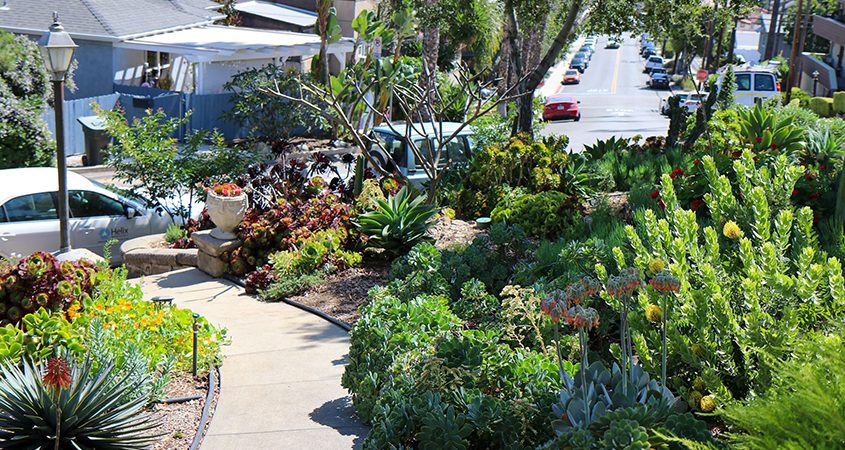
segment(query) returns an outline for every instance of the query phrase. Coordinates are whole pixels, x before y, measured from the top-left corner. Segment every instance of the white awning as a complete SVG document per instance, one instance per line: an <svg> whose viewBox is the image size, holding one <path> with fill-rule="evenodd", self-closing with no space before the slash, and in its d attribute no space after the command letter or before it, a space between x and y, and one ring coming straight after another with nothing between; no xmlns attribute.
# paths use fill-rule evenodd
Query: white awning
<svg viewBox="0 0 845 450"><path fill-rule="evenodd" d="M310 27L315 25L318 15L314 12L293 7L287 5L262 1L254 0L235 4L234 7L237 11L262 17L276 21L295 25L301 27Z"/></svg>
<svg viewBox="0 0 845 450"><path fill-rule="evenodd" d="M184 56L190 62L245 61L271 58L308 57L319 53L320 45L320 36L311 34L237 27L217 26L211 25L170 32L128 40L115 44L115 47L131 49L172 53ZM353 39L343 37L339 42L329 45L328 53L341 55L351 52L353 48Z"/></svg>

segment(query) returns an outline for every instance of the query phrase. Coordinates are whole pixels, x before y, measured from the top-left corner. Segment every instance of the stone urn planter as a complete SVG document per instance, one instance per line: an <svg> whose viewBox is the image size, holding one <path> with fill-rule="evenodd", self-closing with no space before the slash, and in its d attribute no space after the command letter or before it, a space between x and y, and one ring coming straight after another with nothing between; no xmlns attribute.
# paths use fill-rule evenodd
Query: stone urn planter
<svg viewBox="0 0 845 450"><path fill-rule="evenodd" d="M247 208L247 196L242 193L236 196L219 195L213 191L209 191L207 195L206 205L210 217L216 228L211 231L211 236L217 239L224 240L231 240L238 239L234 231L245 215Z"/></svg>

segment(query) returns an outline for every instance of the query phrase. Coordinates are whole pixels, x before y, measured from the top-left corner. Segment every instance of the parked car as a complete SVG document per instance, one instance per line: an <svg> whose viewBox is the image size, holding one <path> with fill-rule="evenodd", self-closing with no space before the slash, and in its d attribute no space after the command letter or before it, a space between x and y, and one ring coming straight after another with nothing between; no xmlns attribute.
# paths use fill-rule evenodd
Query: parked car
<svg viewBox="0 0 845 450"><path fill-rule="evenodd" d="M457 131L457 135L445 145L439 161L439 167L443 168L448 163L462 163L469 160L475 147L473 138L474 134L468 126L458 130L463 124L452 122L411 123L397 122L392 124L393 129L386 124L373 128L372 134L390 154L389 156L375 144L370 148L369 153L378 164L389 171L398 170L411 182L417 185L427 182L429 178L422 165L418 163L412 147L408 142L407 134L424 156L430 148L433 153L437 150L435 139L439 136L446 137L450 136Z"/></svg>
<svg viewBox="0 0 845 450"><path fill-rule="evenodd" d="M664 71L659 72L656 70L652 72L649 80L647 82L648 87L655 89L669 89L670 81L669 75Z"/></svg>
<svg viewBox="0 0 845 450"><path fill-rule="evenodd" d="M651 73L652 70L659 69L664 69L664 59L659 56L649 56L645 64L644 73Z"/></svg>
<svg viewBox="0 0 845 450"><path fill-rule="evenodd" d="M620 37L612 37L614 38L609 39L605 47L605 48L610 49L617 49L620 47L622 40Z"/></svg>
<svg viewBox="0 0 845 450"><path fill-rule="evenodd" d="M57 172L55 168L22 168L0 170L0 257L26 256L36 251L54 252L59 250L58 189ZM110 191L83 176L71 171L67 175L69 202L69 234L71 248L84 248L102 256L105 243L112 239L118 241L112 249L112 262L119 263L123 259L117 250L120 244L126 240L150 234L163 233L172 220L163 210L146 209L138 202Z"/></svg>
<svg viewBox="0 0 845 450"><path fill-rule="evenodd" d="M564 74L561 84L567 85L568 84L579 84L580 82L581 76L579 71L574 69L568 69Z"/></svg>
<svg viewBox="0 0 845 450"><path fill-rule="evenodd" d="M690 94L690 95L681 101L680 100L679 106L685 109L687 113L693 112L701 105L702 101L705 96L697 94Z"/></svg>
<svg viewBox="0 0 845 450"><path fill-rule="evenodd" d="M678 92L673 94L668 98L662 101L660 108L660 113L664 115L669 115L669 98L676 97L679 99L679 106L683 107L684 103L687 99L691 99L694 102L700 102L701 95L693 92Z"/></svg>
<svg viewBox="0 0 845 450"><path fill-rule="evenodd" d="M578 122L581 117L579 107L580 101L575 100L572 96L564 94L557 94L549 97L545 103L543 113L543 120L572 119Z"/></svg>
<svg viewBox="0 0 845 450"><path fill-rule="evenodd" d="M587 67L589 66L590 57L589 53L585 52L579 52L573 57L576 58L580 58L584 60L586 68Z"/></svg>
<svg viewBox="0 0 845 450"><path fill-rule="evenodd" d="M777 94L781 91L781 86L777 79L776 73L770 68L756 66L758 67L738 68L734 68L736 88L734 92L737 103L747 106L753 106L754 104ZM717 86L721 87L724 76L724 72L719 75L717 82Z"/></svg>
<svg viewBox="0 0 845 450"><path fill-rule="evenodd" d="M655 45L651 43L649 43L642 47L641 52L642 57L648 59L650 56L657 55L657 51Z"/></svg>
<svg viewBox="0 0 845 450"><path fill-rule="evenodd" d="M587 66L587 62L582 58L576 56L576 57L571 60L569 67L571 69L575 69L582 73L586 70Z"/></svg>
<svg viewBox="0 0 845 450"><path fill-rule="evenodd" d="M594 52L594 48L589 45L584 45L582 46L581 46L577 53L584 53L590 58L593 56Z"/></svg>

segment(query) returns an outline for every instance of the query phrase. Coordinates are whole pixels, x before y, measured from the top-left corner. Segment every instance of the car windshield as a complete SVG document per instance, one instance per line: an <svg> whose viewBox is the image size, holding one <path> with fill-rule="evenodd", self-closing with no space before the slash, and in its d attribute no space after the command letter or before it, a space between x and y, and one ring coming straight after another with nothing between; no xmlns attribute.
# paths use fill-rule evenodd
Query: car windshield
<svg viewBox="0 0 845 450"><path fill-rule="evenodd" d="M565 72L565 75L576 75L578 74L577 70L569 70Z"/></svg>
<svg viewBox="0 0 845 450"><path fill-rule="evenodd" d="M575 64L575 65L579 64L583 62L583 59L580 57L574 57L571 64Z"/></svg>
<svg viewBox="0 0 845 450"><path fill-rule="evenodd" d="M662 68L656 68L652 70L652 74L665 74L666 72L666 70Z"/></svg>

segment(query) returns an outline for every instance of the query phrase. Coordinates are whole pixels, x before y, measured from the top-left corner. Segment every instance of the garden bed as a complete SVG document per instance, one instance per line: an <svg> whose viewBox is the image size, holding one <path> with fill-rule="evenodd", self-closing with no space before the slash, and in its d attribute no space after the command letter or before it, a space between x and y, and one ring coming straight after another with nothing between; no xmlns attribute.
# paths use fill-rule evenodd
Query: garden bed
<svg viewBox="0 0 845 450"><path fill-rule="evenodd" d="M198 431L208 391L208 375L196 378L187 373L174 378L168 386L165 395L168 399L184 397L200 396L197 400L175 403L157 403L150 409L154 420L158 420L162 423L156 430L156 434L161 434L160 439L152 446L153 450L173 449L190 447ZM220 390L218 386L212 398L211 412L215 410Z"/></svg>

